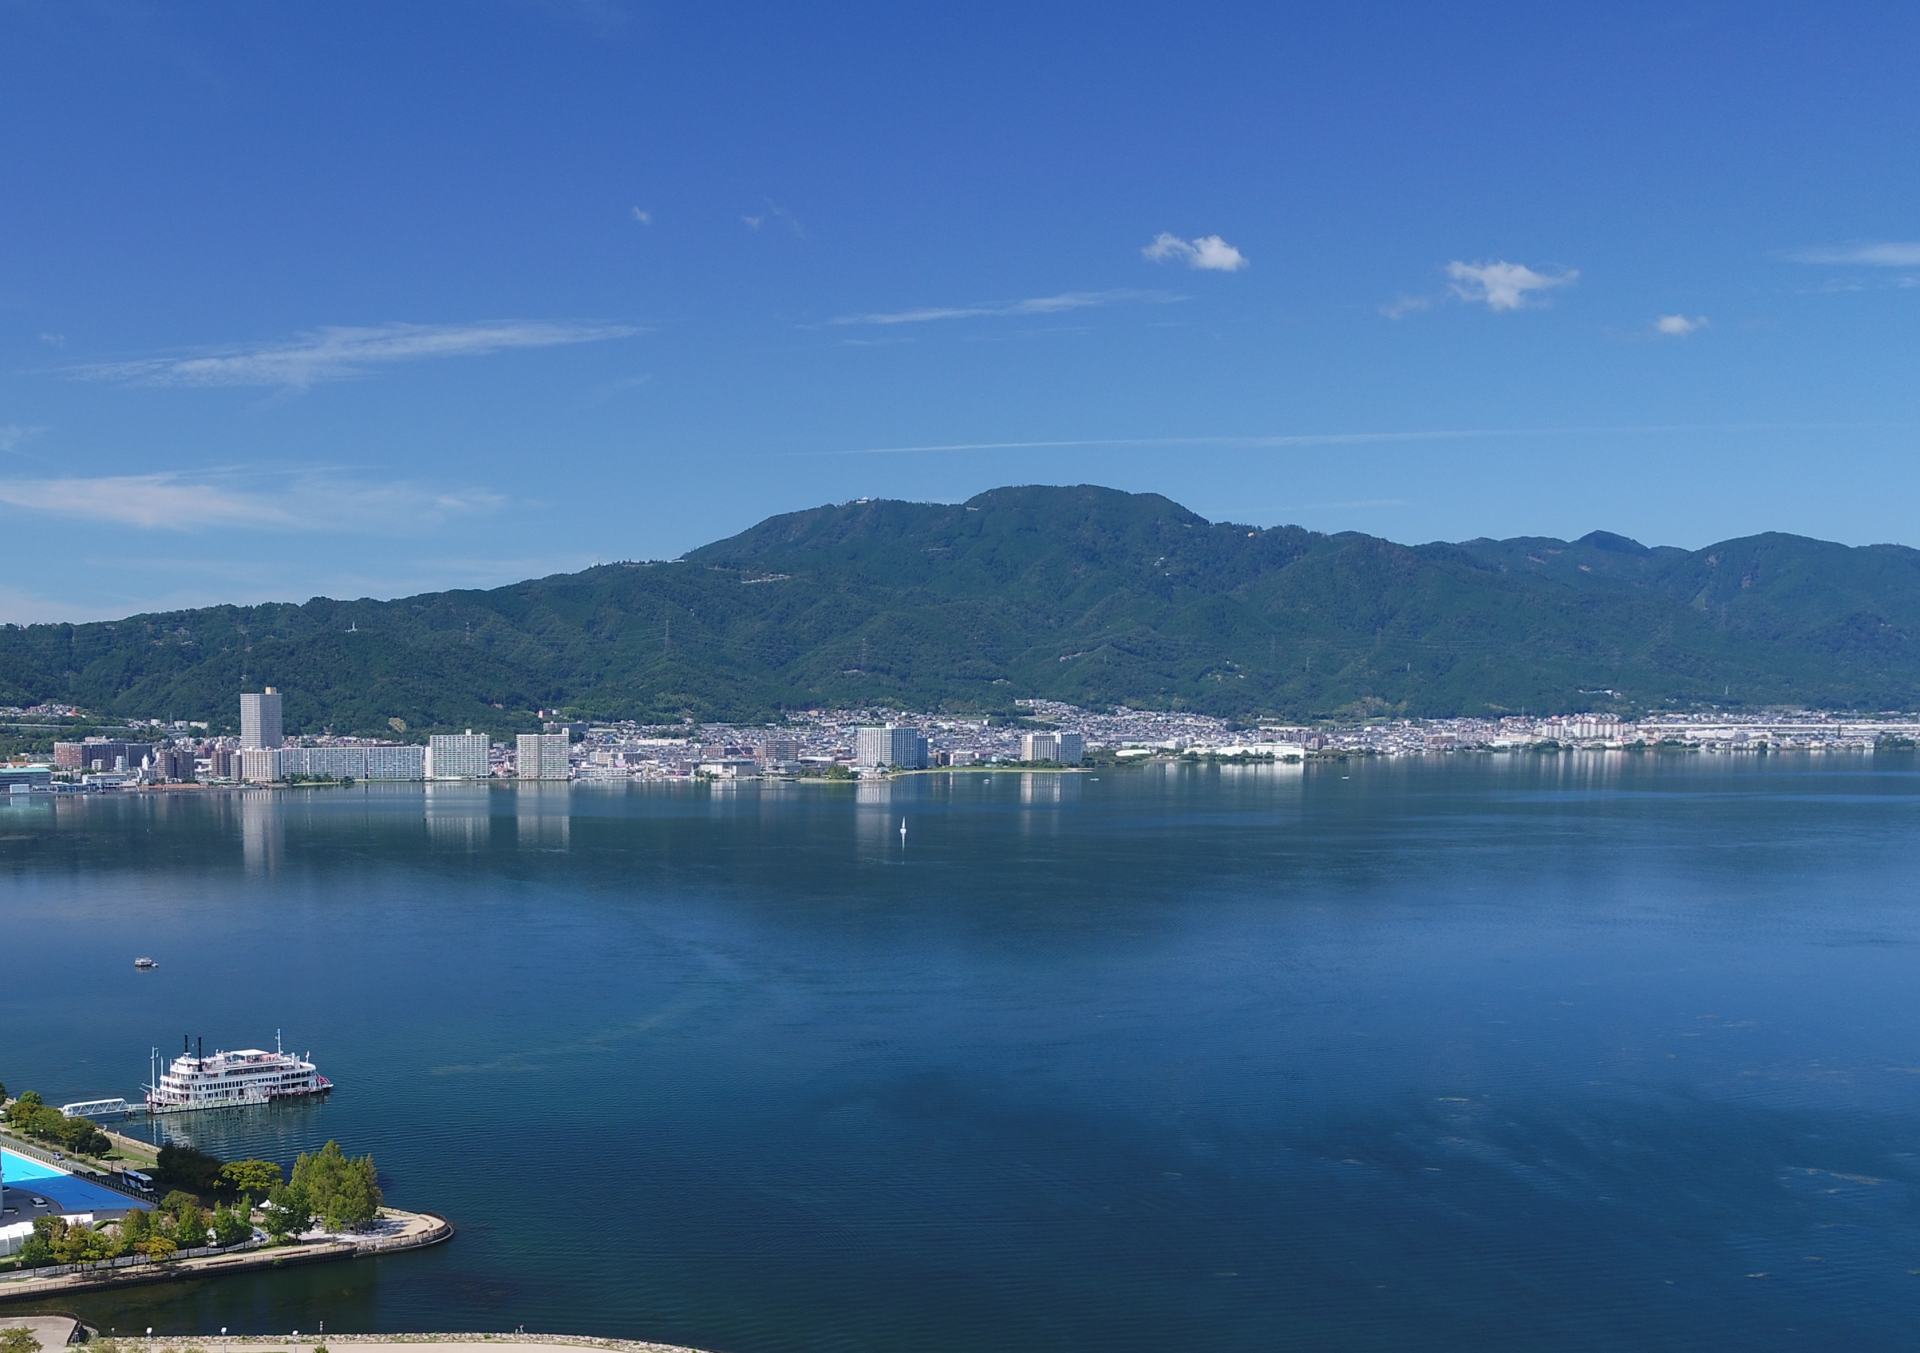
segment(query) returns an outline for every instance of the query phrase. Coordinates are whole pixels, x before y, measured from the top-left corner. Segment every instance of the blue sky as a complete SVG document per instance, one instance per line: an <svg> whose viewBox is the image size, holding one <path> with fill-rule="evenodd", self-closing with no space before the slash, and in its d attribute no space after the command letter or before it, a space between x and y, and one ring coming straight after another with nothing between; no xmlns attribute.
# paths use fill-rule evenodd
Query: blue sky
<svg viewBox="0 0 1920 1353"><path fill-rule="evenodd" d="M0 2L0 591L0 620L88 619L175 605L487 585L621 557L667 557L778 512L862 495L952 500L1007 482L1094 482L1164 493L1211 517L1424 539L1609 530L1689 546L1763 529L1915 545L1920 433L1920 110L1910 65L1920 14L1912 5L1491 5L710 5L519 0L321 5Z"/></svg>

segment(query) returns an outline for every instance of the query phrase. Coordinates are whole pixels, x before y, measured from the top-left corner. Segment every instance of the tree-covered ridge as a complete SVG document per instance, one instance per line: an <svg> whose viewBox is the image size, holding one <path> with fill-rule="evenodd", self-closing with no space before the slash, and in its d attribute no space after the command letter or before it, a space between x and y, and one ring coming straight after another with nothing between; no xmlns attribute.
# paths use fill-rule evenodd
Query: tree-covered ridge
<svg viewBox="0 0 1920 1353"><path fill-rule="evenodd" d="M619 563L485 591L451 591L401 599L209 608L89 624L0 629L0 703L61 699L106 712L232 721L237 691L273 683L287 691L289 729L380 732L456 727L523 728L534 709L560 707L591 717L758 717L805 706L865 704L988 710L1019 696L1300 718L1367 710L1435 715L1585 707L1603 689L1649 707L1705 701L1887 707L1920 705L1920 552L1897 546L1850 547L1773 533L1697 549L1653 548L1601 531L1571 542L1541 538L1405 546L1370 536L1208 522L1165 498L1084 487L998 489L957 505L866 501L785 514L670 563Z"/></svg>

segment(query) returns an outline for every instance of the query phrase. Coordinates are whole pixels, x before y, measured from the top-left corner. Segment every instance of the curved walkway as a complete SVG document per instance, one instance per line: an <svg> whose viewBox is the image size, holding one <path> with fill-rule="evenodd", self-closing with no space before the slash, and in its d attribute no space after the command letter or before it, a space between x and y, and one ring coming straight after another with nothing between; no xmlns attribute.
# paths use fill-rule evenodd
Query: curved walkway
<svg viewBox="0 0 1920 1353"><path fill-rule="evenodd" d="M703 1353L698 1349L657 1343L585 1336L520 1333L438 1333L326 1334L324 1338L302 1330L299 1338L257 1336L202 1338L184 1336L145 1338L116 1338L115 1342L127 1353L153 1353L161 1349L191 1346L212 1353L308 1353L317 1344L351 1347L355 1353L419 1353L424 1345L448 1349L489 1350L493 1353L575 1353L582 1348L609 1350L613 1353Z"/></svg>
<svg viewBox="0 0 1920 1353"><path fill-rule="evenodd" d="M453 1236L453 1226L437 1214L406 1212L385 1207L379 1224L371 1232L344 1236L311 1234L297 1245L263 1247L110 1268L97 1267L36 1278L32 1269L18 1276L0 1278L0 1302L48 1297L62 1294L156 1282L193 1279L268 1268L357 1257L424 1247L445 1241Z"/></svg>

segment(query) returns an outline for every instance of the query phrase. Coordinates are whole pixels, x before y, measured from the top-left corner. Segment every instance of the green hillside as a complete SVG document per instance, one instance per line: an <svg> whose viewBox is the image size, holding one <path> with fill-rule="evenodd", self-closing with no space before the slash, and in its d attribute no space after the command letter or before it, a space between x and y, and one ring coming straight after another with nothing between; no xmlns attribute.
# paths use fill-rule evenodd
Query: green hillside
<svg viewBox="0 0 1920 1353"><path fill-rule="evenodd" d="M1633 706L1702 703L1920 706L1920 552L1895 545L1854 548L1776 533L1732 540L1698 551L1649 547L1600 531L1571 542L1538 538L1406 546L1363 535L1210 523L1165 498L1090 487L996 489L957 506L870 500L782 515L670 563L616 564L485 591L452 591L394 600L218 607L87 624L0 629L0 703L60 698L105 712L231 721L239 689L273 683L287 690L289 727L302 730L526 726L534 709L560 707L588 716L751 718L807 706L864 703L990 710L1021 696L1299 718L1367 710L1431 715L1588 707L1603 688Z"/></svg>

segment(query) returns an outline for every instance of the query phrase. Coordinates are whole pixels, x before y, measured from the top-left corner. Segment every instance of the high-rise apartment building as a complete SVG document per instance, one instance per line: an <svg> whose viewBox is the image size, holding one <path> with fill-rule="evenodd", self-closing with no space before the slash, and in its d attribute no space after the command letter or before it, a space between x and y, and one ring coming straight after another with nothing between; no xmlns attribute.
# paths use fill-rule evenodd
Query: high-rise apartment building
<svg viewBox="0 0 1920 1353"><path fill-rule="evenodd" d="M1030 762L1051 762L1063 765L1080 765L1084 758L1084 735L1078 732L1061 731L1026 733L1022 739L1021 761Z"/></svg>
<svg viewBox="0 0 1920 1353"><path fill-rule="evenodd" d="M475 733L470 729L461 734L433 735L429 740L427 774L432 779L485 779L489 773L489 735Z"/></svg>
<svg viewBox="0 0 1920 1353"><path fill-rule="evenodd" d="M427 748L416 744L375 743L364 746L366 765L365 778L371 781L417 781L426 778Z"/></svg>
<svg viewBox="0 0 1920 1353"><path fill-rule="evenodd" d="M925 769L928 763L928 746L925 736L917 729L888 724L883 726L866 726L857 728L855 736L855 763L858 768L867 770L888 769Z"/></svg>
<svg viewBox="0 0 1920 1353"><path fill-rule="evenodd" d="M263 693L243 693L240 698L241 704L240 718L241 724L240 744L242 748L276 748L284 744L282 695L273 687L268 686Z"/></svg>
<svg viewBox="0 0 1920 1353"><path fill-rule="evenodd" d="M270 783L284 779L289 772L282 767L283 752L276 748L242 748L234 753L234 778L247 783Z"/></svg>
<svg viewBox="0 0 1920 1353"><path fill-rule="evenodd" d="M565 780L569 778L568 750L569 744L568 734L560 733L519 734L516 741L516 776L523 780Z"/></svg>

